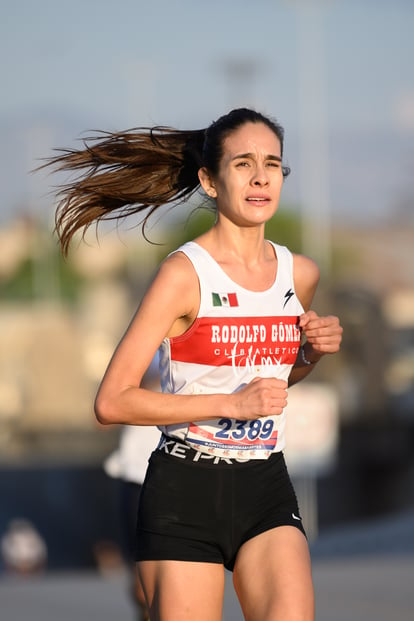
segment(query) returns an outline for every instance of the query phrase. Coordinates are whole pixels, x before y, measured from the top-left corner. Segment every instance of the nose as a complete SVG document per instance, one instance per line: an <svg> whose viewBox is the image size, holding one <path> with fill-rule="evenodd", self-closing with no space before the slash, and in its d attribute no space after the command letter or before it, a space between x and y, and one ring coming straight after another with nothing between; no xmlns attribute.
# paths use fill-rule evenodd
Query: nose
<svg viewBox="0 0 414 621"><path fill-rule="evenodd" d="M267 184L268 182L268 175L265 167L260 165L258 165L255 169L253 176L251 181L252 185L261 187Z"/></svg>

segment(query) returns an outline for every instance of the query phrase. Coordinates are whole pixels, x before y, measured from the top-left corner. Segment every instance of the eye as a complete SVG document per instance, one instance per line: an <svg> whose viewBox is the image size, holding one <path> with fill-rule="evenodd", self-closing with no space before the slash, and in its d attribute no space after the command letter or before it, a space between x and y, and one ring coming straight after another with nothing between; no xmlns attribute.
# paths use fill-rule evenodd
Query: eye
<svg viewBox="0 0 414 621"><path fill-rule="evenodd" d="M244 161L239 161L236 165L236 167L247 167L249 166L249 162L246 160L242 160Z"/></svg>

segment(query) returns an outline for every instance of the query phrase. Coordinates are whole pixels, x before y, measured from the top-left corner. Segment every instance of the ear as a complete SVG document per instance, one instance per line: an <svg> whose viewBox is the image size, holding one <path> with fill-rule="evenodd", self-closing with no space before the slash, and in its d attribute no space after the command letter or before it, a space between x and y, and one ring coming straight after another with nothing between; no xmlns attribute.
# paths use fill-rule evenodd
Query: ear
<svg viewBox="0 0 414 621"><path fill-rule="evenodd" d="M216 198L217 194L216 190L214 186L214 183L206 167L202 167L204 168L199 169L198 174L199 179L202 187L206 194L212 198Z"/></svg>

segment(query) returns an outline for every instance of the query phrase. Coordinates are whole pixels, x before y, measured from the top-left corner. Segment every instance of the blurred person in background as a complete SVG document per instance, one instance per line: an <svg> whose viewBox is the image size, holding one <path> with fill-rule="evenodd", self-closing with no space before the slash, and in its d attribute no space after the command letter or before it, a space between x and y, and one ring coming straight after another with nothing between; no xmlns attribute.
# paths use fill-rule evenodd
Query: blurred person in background
<svg viewBox="0 0 414 621"><path fill-rule="evenodd" d="M45 541L36 528L30 521L24 518L16 518L11 520L6 531L1 539L1 552L5 567L8 572L20 575L31 575L36 574L45 570L47 565L47 549Z"/></svg>
<svg viewBox="0 0 414 621"><path fill-rule="evenodd" d="M120 521L122 555L128 567L131 577L130 593L137 610L138 621L145 621L149 619L146 603L135 560L135 545L139 498L147 467L150 454L158 444L160 437L160 432L157 427L126 425L121 430L119 445L115 451L108 456L104 463L104 469L107 475L115 480L117 489L116 496ZM159 390L158 364L158 356L156 356L150 366L141 383L146 389Z"/></svg>
<svg viewBox="0 0 414 621"><path fill-rule="evenodd" d="M314 620L314 599L309 549L296 498L283 458L285 414L289 386L307 377L323 355L339 351L342 329L336 316L319 317L310 307L319 281L319 269L313 261L265 238L265 223L276 213L283 181L290 170L283 165L283 128L275 121L253 110L243 108L230 111L205 129L185 131L162 127L107 134L87 141L84 149L63 151L49 162L59 170L81 172L77 179L63 187L55 217L63 253L67 253L73 234L100 220L121 218L144 211L146 219L162 205L184 201L200 188L214 201L217 219L210 229L165 258L110 362L96 397L95 410L99 422L157 426L164 434L158 448L152 453L140 497L137 536L137 563L152 621L218 621L222 615L226 568L233 572L233 583L246 621ZM158 348L160 353L161 393L143 388L140 383Z"/></svg>

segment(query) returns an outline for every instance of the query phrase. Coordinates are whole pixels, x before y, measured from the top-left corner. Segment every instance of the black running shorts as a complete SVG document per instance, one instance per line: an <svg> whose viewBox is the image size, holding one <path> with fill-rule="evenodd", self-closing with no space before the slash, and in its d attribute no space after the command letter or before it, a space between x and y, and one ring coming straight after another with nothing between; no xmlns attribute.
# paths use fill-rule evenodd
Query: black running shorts
<svg viewBox="0 0 414 621"><path fill-rule="evenodd" d="M164 437L158 449L152 453L141 493L138 516L136 560L140 561L147 560L176 560L219 563L232 571L237 553L243 543L264 531L283 525L295 526L305 534L299 512L296 496L288 474L282 452L274 453L268 460L252 460L245 462L216 458L199 453L181 442Z"/></svg>

